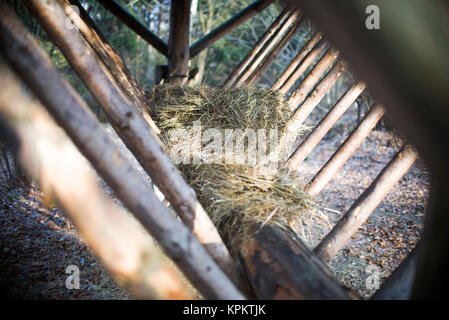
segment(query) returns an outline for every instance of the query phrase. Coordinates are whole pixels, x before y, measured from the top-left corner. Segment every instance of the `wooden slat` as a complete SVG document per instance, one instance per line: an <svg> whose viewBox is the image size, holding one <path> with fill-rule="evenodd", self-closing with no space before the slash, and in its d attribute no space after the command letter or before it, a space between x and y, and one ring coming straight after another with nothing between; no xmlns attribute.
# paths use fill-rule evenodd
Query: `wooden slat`
<svg viewBox="0 0 449 320"><path fill-rule="evenodd" d="M138 20L132 15L128 12L119 4L114 0L97 0L103 7L109 11L143 39L161 53L165 56L168 56L168 48L167 44L163 41L156 35L147 28Z"/></svg>
<svg viewBox="0 0 449 320"><path fill-rule="evenodd" d="M67 133L78 148L112 189L117 196L129 209L146 229L158 242L168 256L172 258L185 275L207 298L240 299L244 298L187 227L174 216L165 205L158 200L151 187L118 150L112 138L101 125L87 105L56 69L50 60L31 37L11 11L4 5L0 5L0 41L3 45L0 50L7 61L59 124ZM29 0L25 4L37 10L30 10L37 16L36 11L44 11L43 21L57 19L58 23L53 28L69 33L66 41L79 45L76 31L64 27L67 17L60 6L54 1ZM86 59L94 54L87 51L84 43L82 50L77 56ZM139 117L138 112L134 111L130 117ZM111 86L105 86L109 98ZM64 43L63 39L58 39L60 46ZM148 128L146 124L140 129ZM47 32L52 28L45 28ZM105 83L101 82L100 87Z"/></svg>
<svg viewBox="0 0 449 320"><path fill-rule="evenodd" d="M348 239L352 236L367 219L394 186L403 176L414 163L418 155L412 146L408 145L404 145L401 149L382 171L365 191L354 203L339 222L323 240L319 244L313 251L324 261L327 261L335 255L337 251L343 247Z"/></svg>
<svg viewBox="0 0 449 320"><path fill-rule="evenodd" d="M290 90L295 84L298 80L315 61L329 46L329 43L322 38L316 45L311 52L310 51L301 63L281 86L278 90L283 94L287 94Z"/></svg>
<svg viewBox="0 0 449 320"><path fill-rule="evenodd" d="M279 90L282 86L293 73L295 70L304 59L320 40L322 36L321 32L316 32L307 42L301 49L290 63L288 67L284 71L270 88L270 90Z"/></svg>
<svg viewBox="0 0 449 320"><path fill-rule="evenodd" d="M262 11L268 6L274 2L274 0L259 0L254 2L230 19L193 44L190 49L190 56L193 58L203 50L212 44L216 41L220 39L240 25L244 23L248 20Z"/></svg>
<svg viewBox="0 0 449 320"><path fill-rule="evenodd" d="M357 127L339 148L315 176L312 180L307 190L308 194L314 196L318 195L336 173L356 150L373 129L377 122L381 119L385 112L384 107L379 104L377 104L371 108Z"/></svg>
<svg viewBox="0 0 449 320"><path fill-rule="evenodd" d="M294 110L304 101L309 93L320 79L332 65L339 55L339 51L335 47L331 47L320 60L313 68L307 76L301 83L297 89L293 92L289 99L290 109Z"/></svg>
<svg viewBox="0 0 449 320"><path fill-rule="evenodd" d="M276 31L277 32L280 27L285 21L291 13L291 7L285 7L284 9L256 43L245 57L233 71L224 82L223 85L225 87L231 86L234 82L251 62L259 53L259 52Z"/></svg>
<svg viewBox="0 0 449 320"><path fill-rule="evenodd" d="M313 150L316 147L326 134L350 106L354 103L358 96L362 93L366 86L364 82L359 81L351 86L320 122L299 146L288 160L287 164L289 168L296 169Z"/></svg>
<svg viewBox="0 0 449 320"><path fill-rule="evenodd" d="M129 98L133 103L135 107L147 121L151 128L156 134L160 134L160 131L149 115L149 106L141 90L121 58L110 45L107 40L91 18L81 5L78 0L59 0L59 2L68 16L83 36L86 41L93 49L98 56L111 73L115 80L120 86L122 90ZM79 15L72 9L71 5L79 7Z"/></svg>
<svg viewBox="0 0 449 320"><path fill-rule="evenodd" d="M239 270L231 257L218 232L204 209L197 200L194 192L185 181L149 128L147 123L133 107L113 81L107 76L92 50L88 46L77 31L65 27L67 17L56 0L50 0L43 2L39 0L29 0L26 4L45 30L58 46L74 70L99 103L119 136L160 190L167 198L175 210L187 226L192 229L194 233L221 267L232 277L239 276ZM242 283L239 279L235 278L236 283Z"/></svg>
<svg viewBox="0 0 449 320"><path fill-rule="evenodd" d="M419 244L402 262L397 269L395 269L388 279L386 279L380 288L374 294L371 298L371 300L406 300L411 298L412 290L414 282L416 272L416 268L419 251Z"/></svg>
<svg viewBox="0 0 449 320"><path fill-rule="evenodd" d="M287 157L289 157L291 151L285 148L291 148L292 140L297 136L296 134L300 129L306 119L313 110L338 79L342 75L348 66L344 60L339 60L332 68L324 78L320 82L298 110L295 111L286 125L286 129L287 134L283 135L279 143L279 149L282 153L287 152Z"/></svg>

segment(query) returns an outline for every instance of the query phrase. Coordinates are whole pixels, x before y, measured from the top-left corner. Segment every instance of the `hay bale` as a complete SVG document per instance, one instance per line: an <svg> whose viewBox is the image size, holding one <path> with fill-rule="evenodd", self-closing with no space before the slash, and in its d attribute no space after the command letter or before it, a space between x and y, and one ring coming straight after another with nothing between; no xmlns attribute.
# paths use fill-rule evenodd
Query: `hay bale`
<svg viewBox="0 0 449 320"><path fill-rule="evenodd" d="M263 163L254 165L225 163L221 160L210 163L179 163L178 167L187 181L196 192L199 200L210 215L226 243L235 245L244 237L249 236L266 224L274 224L281 227L290 227L296 230L308 221L309 207L313 204L304 191L304 185L298 175L285 169ZM152 116L162 131L168 148L172 148L174 143L170 138L170 131L176 129L185 129L188 136L194 134L194 122L201 121L202 131L212 128L221 130L228 129L277 129L281 137L286 132L285 128L291 114L286 98L278 92L254 88L214 88L203 86L194 87L170 85L163 85L154 87L148 97L154 109ZM192 148L191 140L186 140L181 146L187 148ZM245 141L245 147L248 147L249 141ZM200 148L206 145L200 143ZM206 156L201 155L203 161ZM199 151L194 148L194 153ZM290 137L292 141L296 137Z"/></svg>

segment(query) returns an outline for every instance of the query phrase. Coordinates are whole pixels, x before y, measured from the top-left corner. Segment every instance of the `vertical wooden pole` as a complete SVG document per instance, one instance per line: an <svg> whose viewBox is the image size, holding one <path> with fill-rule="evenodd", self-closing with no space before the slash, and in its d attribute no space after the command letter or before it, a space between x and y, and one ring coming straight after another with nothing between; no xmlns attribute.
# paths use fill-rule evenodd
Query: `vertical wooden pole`
<svg viewBox="0 0 449 320"><path fill-rule="evenodd" d="M189 54L190 18L190 10L191 0L171 0L170 19L170 28L168 50L168 82L171 83L183 84L187 82L188 78L188 64L190 56Z"/></svg>

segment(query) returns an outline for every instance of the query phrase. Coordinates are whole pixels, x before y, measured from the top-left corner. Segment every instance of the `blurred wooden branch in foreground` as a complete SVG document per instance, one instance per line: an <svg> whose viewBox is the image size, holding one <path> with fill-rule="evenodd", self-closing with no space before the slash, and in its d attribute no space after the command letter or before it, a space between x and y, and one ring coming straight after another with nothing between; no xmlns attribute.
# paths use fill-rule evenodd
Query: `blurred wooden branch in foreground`
<svg viewBox="0 0 449 320"><path fill-rule="evenodd" d="M180 274L137 224L126 211L113 202L100 187L92 170L88 166L86 161L60 128L53 121L48 114L27 96L20 87L20 83L3 66L0 70L0 137L13 151L22 165L39 184L46 197L53 197L73 222L83 238L102 261L104 265L117 282L131 291L136 297L156 299L191 299L193 295Z"/></svg>

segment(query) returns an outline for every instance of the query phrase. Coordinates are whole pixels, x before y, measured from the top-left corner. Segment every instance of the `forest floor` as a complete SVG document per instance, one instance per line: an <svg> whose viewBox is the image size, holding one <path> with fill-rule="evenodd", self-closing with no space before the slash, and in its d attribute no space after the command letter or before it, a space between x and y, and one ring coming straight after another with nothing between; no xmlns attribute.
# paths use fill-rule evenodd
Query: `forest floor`
<svg viewBox="0 0 449 320"><path fill-rule="evenodd" d="M41 202L42 194L35 185L26 188L22 185L9 183L4 172L0 175L0 286L11 297L30 299L131 299L131 295L118 287L102 267L83 240L79 237L73 225L57 207L46 208ZM402 259L414 248L422 232L424 214L429 192L430 176L422 162L418 160L348 243L328 265L339 280L366 298L374 292L376 281L372 281L375 276L382 282L399 264ZM302 237L310 246L314 246L331 228L364 190L399 149L393 136L387 132L374 131L316 199L317 208L315 217ZM299 168L306 179L311 178L328 159L345 138L345 134L338 134L323 141ZM68 290L64 284L68 276L66 269L70 264L80 267L80 290Z"/></svg>

